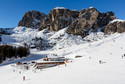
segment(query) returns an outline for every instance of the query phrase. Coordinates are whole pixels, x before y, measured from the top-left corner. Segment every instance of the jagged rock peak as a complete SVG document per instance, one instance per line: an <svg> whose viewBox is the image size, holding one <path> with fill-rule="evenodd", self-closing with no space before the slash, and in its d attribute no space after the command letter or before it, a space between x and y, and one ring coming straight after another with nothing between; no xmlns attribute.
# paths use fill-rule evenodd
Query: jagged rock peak
<svg viewBox="0 0 125 84"><path fill-rule="evenodd" d="M90 33L93 32L104 31L105 26L111 21L115 19L116 19L115 15L112 11L110 12L103 13L99 12L96 8L92 7L87 8L89 9L82 9L79 14L79 16L74 22L70 24L66 32L70 34L79 35L83 36L84 37ZM105 32L107 30L106 28Z"/></svg>
<svg viewBox="0 0 125 84"><path fill-rule="evenodd" d="M103 13L99 12L99 15L96 22L95 23L92 28L93 28L93 32L97 32L99 28L106 26L109 22L115 19L116 19L115 14L111 11L109 12ZM102 30L100 31L103 31L103 27Z"/></svg>
<svg viewBox="0 0 125 84"><path fill-rule="evenodd" d="M79 35L84 36L82 37L86 36L86 32L87 34L96 21L98 17L99 13L99 11L97 9L93 8L89 8L86 10L84 9L80 11L80 15L74 22L70 24L66 32L70 34Z"/></svg>
<svg viewBox="0 0 125 84"><path fill-rule="evenodd" d="M31 10L27 12L23 15L25 15L27 13L32 13L32 15L39 14L39 13L44 16L46 16L46 14L42 12L34 10Z"/></svg>
<svg viewBox="0 0 125 84"><path fill-rule="evenodd" d="M56 20L54 19L59 17L62 18L71 18L69 17L77 18L78 16L79 11L73 11L69 9L62 7L56 7L56 8L51 10L48 16L48 18L52 20L52 21Z"/></svg>
<svg viewBox="0 0 125 84"><path fill-rule="evenodd" d="M57 7L53 9L52 9L48 15L45 14L38 11L29 11L25 13L22 19L19 23L18 26L24 26L30 28L39 28L37 29L42 30L46 28L49 28L50 31L58 31L63 28L68 27L66 31L69 34L78 35L82 35L80 36L84 37L89 34L89 33L94 32L102 31L109 34L113 33L118 32L120 33L125 32L125 21L119 20L115 20L117 19L112 11L104 13L100 12L95 8L94 7L90 7L87 9L82 9L80 12L76 10L72 10L62 7Z"/></svg>
<svg viewBox="0 0 125 84"><path fill-rule="evenodd" d="M79 17L83 16L81 15L85 13L86 9L82 9L79 14Z"/></svg>
<svg viewBox="0 0 125 84"><path fill-rule="evenodd" d="M38 11L32 10L33 11L29 11L25 13L22 19L19 23L18 26L24 26L30 28L39 28L41 20L45 18L46 17L48 16L44 13Z"/></svg>
<svg viewBox="0 0 125 84"><path fill-rule="evenodd" d="M104 31L104 32L108 34L112 34L116 32L121 33L125 32L125 20L122 20L116 19L112 21L107 25L105 26Z"/></svg>
<svg viewBox="0 0 125 84"><path fill-rule="evenodd" d="M79 15L79 11L73 11L69 9L62 7L57 7L54 9L52 9L47 17L47 19L42 21L40 25L39 31L40 30L41 30L48 27L50 30L51 31L57 31L65 27L66 27L72 23Z"/></svg>

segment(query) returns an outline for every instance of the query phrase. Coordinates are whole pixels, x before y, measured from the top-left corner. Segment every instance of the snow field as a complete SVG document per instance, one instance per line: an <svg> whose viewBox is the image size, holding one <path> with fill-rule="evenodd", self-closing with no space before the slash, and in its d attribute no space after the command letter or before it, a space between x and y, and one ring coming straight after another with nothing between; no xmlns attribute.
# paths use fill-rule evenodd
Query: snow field
<svg viewBox="0 0 125 84"><path fill-rule="evenodd" d="M26 60L20 59L19 60L3 65L0 66L0 84L42 84L40 83L47 84L125 84L125 57L122 58L122 55L125 54L125 33L119 34L114 34L109 36L105 36L101 33L102 36L97 35L97 37L98 38L93 40L93 39L96 35L94 34L88 36L87 40L91 40L92 41L88 42L84 39L83 41L82 38L74 36L70 36L64 32L66 30L64 29L56 33L55 32L49 33L44 35L45 38L51 42L56 42L56 45L50 50L39 51L34 49L31 50L31 56L30 56L24 59ZM46 55L50 55L52 54L56 54L59 56L63 56L67 58L69 58L74 62L70 63L67 63L67 66L63 65L45 69L41 70L43 71L38 70L37 69L35 74L35 69L31 68L30 70L23 70L16 67L12 67L11 65L16 65L14 64L18 61L24 62L23 61L29 62L34 61L40 62L42 58L46 56ZM23 40L19 40L15 37L19 35L20 39L25 39L25 36L33 38L38 35L38 36L42 36L43 34L42 33L43 31L40 32L34 31L36 33L29 33L33 31L29 29L30 30L25 29L27 30L23 30L25 34L19 34L23 31L22 30L16 33L18 34L12 34L12 37L9 38L16 39L16 41L12 41L12 44L14 44L23 42ZM53 38L57 38L61 35L63 35L59 41ZM78 55L83 56L80 58L76 58L74 57ZM23 81L23 80L23 76L25 76L27 80ZM99 63L99 60L101 60L102 64ZM11 43L11 40L9 40L8 43ZM5 36L6 39L9 36ZM68 36L68 39L64 39L62 38L67 38ZM27 42L31 40L27 39ZM19 71L21 71L21 74L19 74ZM28 35L31 34L31 36ZM70 45L67 44L69 43Z"/></svg>

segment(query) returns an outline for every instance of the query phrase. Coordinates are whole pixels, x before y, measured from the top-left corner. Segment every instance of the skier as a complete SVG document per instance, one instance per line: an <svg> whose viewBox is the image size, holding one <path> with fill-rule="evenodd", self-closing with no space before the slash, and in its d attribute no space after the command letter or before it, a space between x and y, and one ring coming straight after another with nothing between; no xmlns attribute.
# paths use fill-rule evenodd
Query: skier
<svg viewBox="0 0 125 84"><path fill-rule="evenodd" d="M36 73L36 70L34 70L34 73Z"/></svg>
<svg viewBox="0 0 125 84"><path fill-rule="evenodd" d="M123 53L122 58L125 58L125 54L124 55Z"/></svg>
<svg viewBox="0 0 125 84"><path fill-rule="evenodd" d="M100 59L99 61L100 65L102 62Z"/></svg>
<svg viewBox="0 0 125 84"><path fill-rule="evenodd" d="M15 72L15 70L12 71Z"/></svg>
<svg viewBox="0 0 125 84"><path fill-rule="evenodd" d="M67 66L65 62L65 68Z"/></svg>
<svg viewBox="0 0 125 84"><path fill-rule="evenodd" d="M123 49L122 46L121 49Z"/></svg>
<svg viewBox="0 0 125 84"><path fill-rule="evenodd" d="M25 80L25 76L23 76L23 82Z"/></svg>
<svg viewBox="0 0 125 84"><path fill-rule="evenodd" d="M21 71L19 71L19 74L21 74Z"/></svg>
<svg viewBox="0 0 125 84"><path fill-rule="evenodd" d="M91 59L91 57L88 58Z"/></svg>

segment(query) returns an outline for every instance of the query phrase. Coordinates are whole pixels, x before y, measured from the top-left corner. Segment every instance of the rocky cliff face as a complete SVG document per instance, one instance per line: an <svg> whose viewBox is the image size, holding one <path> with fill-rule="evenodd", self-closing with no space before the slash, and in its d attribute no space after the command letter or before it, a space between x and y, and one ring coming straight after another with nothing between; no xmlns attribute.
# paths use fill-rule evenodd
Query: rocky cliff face
<svg viewBox="0 0 125 84"><path fill-rule="evenodd" d="M39 28L41 20L44 19L46 19L44 18L48 15L45 15L45 14L38 11L29 11L25 13L22 19L19 23L18 26L24 26L30 28Z"/></svg>
<svg viewBox="0 0 125 84"><path fill-rule="evenodd" d="M106 26L109 22L115 19L116 19L116 18L113 12L100 13L99 11L99 15L96 22L95 23L92 28L93 28L93 32L97 32L99 28ZM100 30L103 31L103 30L104 29Z"/></svg>
<svg viewBox="0 0 125 84"><path fill-rule="evenodd" d="M62 9L58 8L59 9L56 8L54 9L52 9L47 17L47 19L42 21L40 25L39 31L40 30L41 30L45 28L46 27L47 27L51 30L49 31L57 31L63 28L68 26L70 24L78 17L79 13L79 11L72 11L68 9L64 8L63 9L61 8Z"/></svg>
<svg viewBox="0 0 125 84"><path fill-rule="evenodd" d="M92 7L91 7L87 9L83 9L79 12L80 11L73 11L62 7L58 7L56 8L51 10L47 17L44 13L41 13L37 11L30 11L26 13L25 14L23 18L19 23L18 26L24 26L30 28L36 28L40 30L47 28L51 31L58 31L63 28L68 27L66 31L69 34L78 35L82 35L80 36L84 37L90 33L92 32L96 32L101 31L106 33L109 34L113 33L118 32L120 33L125 32L125 22L123 21L115 21L113 20L118 19L114 16L116 15L111 11L111 12L102 13L100 12L96 9ZM115 22L110 22L113 21L114 21Z"/></svg>
<svg viewBox="0 0 125 84"><path fill-rule="evenodd" d="M92 27L96 21L99 15L99 12L94 8L88 8L87 10L83 10L80 12L80 16L77 18L79 19L77 19L72 23L70 24L66 32L70 34L78 35L82 35L84 37L89 31Z"/></svg>
<svg viewBox="0 0 125 84"><path fill-rule="evenodd" d="M104 32L108 34L112 34L116 32L121 33L125 32L125 21L119 20L115 19L117 20L115 20L111 22L107 25L106 26L104 29Z"/></svg>
<svg viewBox="0 0 125 84"><path fill-rule="evenodd" d="M84 37L91 32L96 32L100 29L102 31L104 31L104 28L103 27L105 26L111 21L115 19L116 19L116 18L113 12L102 13L98 11L96 10L98 9L93 8L89 8L86 10L87 9L83 9L80 11L79 18L76 20L70 25L69 26L66 32L70 34L79 35L83 36Z"/></svg>

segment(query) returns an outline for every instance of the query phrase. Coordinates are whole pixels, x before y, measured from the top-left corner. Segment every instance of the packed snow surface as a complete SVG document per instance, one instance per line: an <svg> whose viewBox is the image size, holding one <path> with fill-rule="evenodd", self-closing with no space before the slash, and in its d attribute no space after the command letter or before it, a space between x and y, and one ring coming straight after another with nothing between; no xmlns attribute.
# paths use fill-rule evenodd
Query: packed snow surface
<svg viewBox="0 0 125 84"><path fill-rule="evenodd" d="M123 56L125 53L125 33L119 34L117 33L109 36L102 34L104 33L99 32L96 34L91 34L85 38L84 39L78 36L69 35L65 33L66 29L66 28L63 29L58 32L52 32L44 33L48 31L46 30L40 31L32 29L20 27L18 27L13 30L15 32L11 35L2 35L2 39L4 39L1 43L1 44L5 42L14 45L22 45L23 42L30 42L32 38L39 37L41 37L45 39L50 43L56 43L56 44L53 48L49 50L39 51L35 49L31 49L31 55L26 58L19 59L9 62L1 64L0 65L0 84L42 84L40 83L47 84L125 84L125 57ZM50 68L39 70L34 70L36 69L32 68L29 70L24 70L14 66L11 66L18 62L28 62L30 63L32 61L41 62L43 57L47 55L51 56L53 54L57 54L57 56L63 56L72 60L72 62L67 63L66 66L62 65ZM75 58L75 56L83 56L80 58ZM22 80L25 75L26 80ZM99 62L101 59L101 65Z"/></svg>

